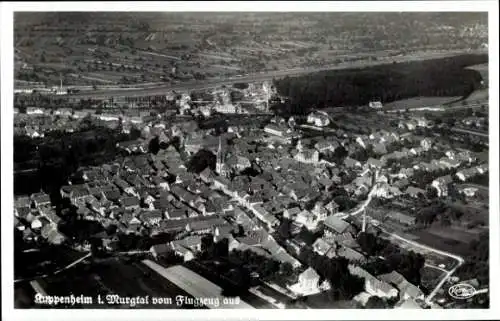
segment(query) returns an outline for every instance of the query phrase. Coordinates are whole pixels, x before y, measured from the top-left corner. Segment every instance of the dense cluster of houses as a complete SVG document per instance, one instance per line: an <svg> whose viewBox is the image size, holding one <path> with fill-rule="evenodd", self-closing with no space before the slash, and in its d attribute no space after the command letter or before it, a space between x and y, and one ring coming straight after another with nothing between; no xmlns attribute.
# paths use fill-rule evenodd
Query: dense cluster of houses
<svg viewBox="0 0 500 321"><path fill-rule="evenodd" d="M473 152L462 150L449 150L429 162L422 161L425 155L438 154L434 139L415 136L411 131L417 127L430 126L424 118L413 119L394 128L379 128L363 135L339 130L332 135L314 139L304 138L291 121L276 117L262 130L253 126L234 126L217 138L210 129L201 130L189 122L166 129L157 116L137 110L111 114L61 109L49 111L29 107L27 113L33 117L35 123L47 116L56 122L63 118L67 124L87 116L102 122L120 124L125 132L135 125L141 130L141 139L117 143L117 147L128 154L108 164L80 169L82 183L69 182L61 187L60 194L78 208L78 214L85 219L100 222L103 226L116 225L120 233L145 234L177 233L183 236L169 243L155 245L149 250L156 258L171 250L190 261L201 248L202 235L211 233L216 241L227 237L230 249L251 250L263 256L300 267L300 263L289 252L298 255L305 244L292 237L284 249L272 236L284 216L290 220L294 231L304 228L314 232L321 225L326 233L312 244L315 253L331 258L340 257L350 260L350 273L366 279L365 291L355 299L364 304L372 296L391 298L399 295L404 301L422 298L422 292L397 272L373 276L359 266L368 261L356 241L353 226L338 215L339 206L327 192L332 188L343 188L349 197L362 198L377 183L375 197L391 199L401 196L420 198L427 192L412 182L416 171L425 171L431 174L446 170L456 170L456 179L464 181L488 171L488 163L479 161ZM57 227L62 218L57 215L47 194L38 193L30 196L18 198L15 203L15 226L27 240L41 237L56 245L66 239ZM160 142L167 142L173 137L179 137L181 147L188 157L203 149L210 150L216 155L215 169L208 167L198 174L187 171L186 160L173 145L155 154L148 153L148 138L158 136ZM326 282L319 284L319 275L310 267L302 273L297 283L288 289L298 295L311 295L330 288ZM438 197L446 197L448 185L454 182L452 174L434 178L430 186L436 189ZM307 122L316 127L330 126L332 119L327 113L315 112L307 116ZM322 155L336 152L341 147L349 154L339 164L323 159ZM415 225L415 217L394 211L387 215L404 225ZM354 158L358 151L370 149L374 154L363 162ZM109 237L103 242L110 251L117 239ZM178 106L188 105L190 97L185 95L179 98ZM412 166L390 166L404 160ZM254 175L242 174L248 169L257 169ZM392 144L400 146L403 141L407 147L395 149ZM243 227L244 234L236 234L239 225ZM43 135L44 129L38 128L37 135Z"/></svg>
<svg viewBox="0 0 500 321"><path fill-rule="evenodd" d="M33 138L44 137L47 132L56 130L72 133L82 126L82 120L88 116L96 125L115 129L121 126L123 132L128 134L133 126L138 127L142 127L156 123L160 118L156 115L152 115L150 111L147 111L135 109L113 110L100 113L95 109L80 109L62 108L52 109L36 107L27 107L25 113L21 114L17 108L14 112L14 130L15 134L28 136ZM170 113L175 112L173 109ZM170 114L167 111L166 115Z"/></svg>
<svg viewBox="0 0 500 321"><path fill-rule="evenodd" d="M23 239L27 242L35 242L43 239L52 244L61 244L66 240L66 236L59 231L58 226L61 219L56 213L55 209L51 204L51 198L45 193L41 192L30 195L17 198L14 203L14 228L22 233Z"/></svg>

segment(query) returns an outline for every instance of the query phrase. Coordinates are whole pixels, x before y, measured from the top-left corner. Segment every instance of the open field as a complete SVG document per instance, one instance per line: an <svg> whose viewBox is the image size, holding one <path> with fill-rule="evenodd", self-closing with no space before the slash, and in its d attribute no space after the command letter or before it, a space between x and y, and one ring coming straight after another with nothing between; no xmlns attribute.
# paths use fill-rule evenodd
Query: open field
<svg viewBox="0 0 500 321"><path fill-rule="evenodd" d="M442 106L461 99L460 95L453 97L419 97L396 101L384 104L384 110L399 109L413 108L426 107L431 107Z"/></svg>
<svg viewBox="0 0 500 321"><path fill-rule="evenodd" d="M141 306L136 306L136 308L154 308L165 309L180 308L176 305L175 296L180 295L189 297L189 295L178 287L161 276L140 262L129 261L121 259L112 258L72 268L59 275L39 280L38 281L42 288L50 295L57 295L82 294L93 298L93 304L81 306L85 308L105 308L110 306L106 304L97 304L97 295L101 295L104 300L106 294L117 294L123 297L130 296L128 297L146 296L162 298L172 298L172 304L152 304ZM127 305L114 305L113 307L122 308L127 308L131 306ZM187 304L181 308L195 308L193 305Z"/></svg>
<svg viewBox="0 0 500 321"><path fill-rule="evenodd" d="M362 14L356 13L184 13L103 13L15 13L15 37L16 65L46 69L37 72L48 85L58 84L58 73L100 72L103 68L118 68L125 73L131 68L138 70L144 75L144 81L159 81L162 76L181 81L195 77L205 79L291 68L300 68L391 60L405 56L419 60L423 53L440 53L456 50L480 49L487 40L486 20L481 14L464 16L460 19L456 19L457 14L395 13ZM87 79L70 79L77 84L89 85ZM366 29L373 31L373 37L369 38L362 36ZM443 26L453 26L452 29L436 28L436 20ZM405 22L410 20L420 22L410 25ZM97 63L89 63L85 61L94 59ZM420 37L426 34L425 41Z"/></svg>
<svg viewBox="0 0 500 321"><path fill-rule="evenodd" d="M489 95L489 89L479 89L474 91L468 96L464 99L458 102L453 102L455 103L450 104L450 106L460 106L464 104L481 104L486 106L486 107L490 104L488 103Z"/></svg>
<svg viewBox="0 0 500 321"><path fill-rule="evenodd" d="M443 229L440 234L438 229L434 229L432 233L426 230L412 231L411 235L412 234L418 237L415 241L432 247L440 250L445 251L459 255L463 255L467 254L468 249L468 245L465 240L456 240L457 236L453 239L446 236L447 232L448 236L453 235L451 230Z"/></svg>
<svg viewBox="0 0 500 321"><path fill-rule="evenodd" d="M49 247L42 248L36 251L30 251L16 254L14 261L16 267L14 277L15 279L35 277L37 275L41 275L46 273L50 273L72 262L85 255L85 253L78 252L62 246L58 247L48 246Z"/></svg>
<svg viewBox="0 0 500 321"><path fill-rule="evenodd" d="M426 249L419 246L418 247L403 241L393 236L389 235L384 235L384 237L388 238L391 242L399 247L408 251L413 251L421 254L426 258L426 263L437 266L444 264L446 269L451 269L456 266L457 262L456 260L450 257L442 255L436 253ZM442 251L448 251L452 253L453 248L446 248L440 245L445 239L436 240L433 236L428 237L424 241L424 238L417 233L412 232L412 234L419 237L419 239L413 239L415 242L429 246ZM430 242L423 242L428 241Z"/></svg>
<svg viewBox="0 0 500 321"><path fill-rule="evenodd" d="M426 231L433 235L444 238L454 241L462 242L467 244L476 239L478 239L478 233L472 233L468 232L463 229L457 227L455 228L452 227L448 228L435 227L431 227Z"/></svg>
<svg viewBox="0 0 500 321"><path fill-rule="evenodd" d="M439 269L428 266L424 266L420 271L421 277L421 283L425 288L429 290L435 288L439 281L444 277L445 273L445 272Z"/></svg>

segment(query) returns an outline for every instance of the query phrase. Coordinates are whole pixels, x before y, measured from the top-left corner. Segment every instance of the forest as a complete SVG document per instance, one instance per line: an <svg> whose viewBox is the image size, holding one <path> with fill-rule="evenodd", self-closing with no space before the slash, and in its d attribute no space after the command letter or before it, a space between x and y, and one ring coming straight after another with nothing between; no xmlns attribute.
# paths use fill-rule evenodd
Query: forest
<svg viewBox="0 0 500 321"><path fill-rule="evenodd" d="M279 94L288 98L287 102L275 106L278 112L301 113L308 109L341 106L365 106L371 101L379 101L386 103L398 100L421 96L467 96L473 91L480 88L482 78L479 72L464 68L471 65L485 63L489 60L487 55L462 55L454 57L375 66L361 69L329 70L297 77L287 77L273 81Z"/></svg>

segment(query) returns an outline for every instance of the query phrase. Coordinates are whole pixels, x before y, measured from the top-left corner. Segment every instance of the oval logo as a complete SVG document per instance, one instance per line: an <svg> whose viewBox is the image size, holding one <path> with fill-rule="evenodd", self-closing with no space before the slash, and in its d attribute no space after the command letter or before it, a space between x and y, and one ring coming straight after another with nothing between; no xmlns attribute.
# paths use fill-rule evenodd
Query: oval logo
<svg viewBox="0 0 500 321"><path fill-rule="evenodd" d="M450 296L453 298L458 299L467 299L472 297L476 294L476 290L472 285L464 283L460 283L462 284L456 284L450 287L448 291Z"/></svg>

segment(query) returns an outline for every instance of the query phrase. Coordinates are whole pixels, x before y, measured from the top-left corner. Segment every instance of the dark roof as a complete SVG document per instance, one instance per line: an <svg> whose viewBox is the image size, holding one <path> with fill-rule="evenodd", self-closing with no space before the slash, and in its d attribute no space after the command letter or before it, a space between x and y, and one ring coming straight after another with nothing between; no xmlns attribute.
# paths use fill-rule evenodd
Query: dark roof
<svg viewBox="0 0 500 321"><path fill-rule="evenodd" d="M118 200L120 197L120 192L117 190L107 190L109 191L105 191L104 194L106 198L106 199L111 200Z"/></svg>
<svg viewBox="0 0 500 321"><path fill-rule="evenodd" d="M140 203L140 202L138 198L134 196L130 196L132 197L124 197L120 199L120 202L122 206L126 207L139 205Z"/></svg>
<svg viewBox="0 0 500 321"><path fill-rule="evenodd" d="M350 225L349 223L333 215L329 215L324 222L325 227L331 228L332 229L336 232L340 234L344 232Z"/></svg>
<svg viewBox="0 0 500 321"><path fill-rule="evenodd" d="M28 207L23 207L25 206L16 208L19 217L24 218L31 212L31 209Z"/></svg>
<svg viewBox="0 0 500 321"><path fill-rule="evenodd" d="M33 201L39 204L46 204L51 202L49 195L44 193L35 193L37 194L33 194L32 197Z"/></svg>

